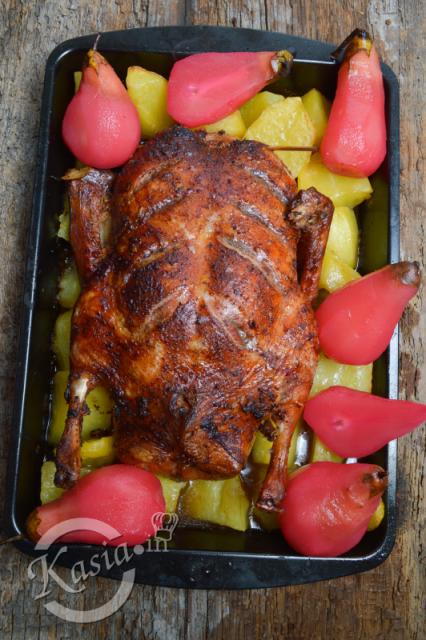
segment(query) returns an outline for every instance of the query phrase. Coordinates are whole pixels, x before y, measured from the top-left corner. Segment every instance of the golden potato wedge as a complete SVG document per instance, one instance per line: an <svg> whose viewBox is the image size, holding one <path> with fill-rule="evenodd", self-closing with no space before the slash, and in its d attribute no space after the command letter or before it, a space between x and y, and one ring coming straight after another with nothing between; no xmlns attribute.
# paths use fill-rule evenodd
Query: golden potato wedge
<svg viewBox="0 0 426 640"><path fill-rule="evenodd" d="M82 72L80 71L75 71L73 75L74 79L74 89L75 93L77 92L80 86L81 81L82 77Z"/></svg>
<svg viewBox="0 0 426 640"><path fill-rule="evenodd" d="M69 242L70 224L70 216L69 201L67 196L65 199L63 211L59 214L58 220L59 224L57 232L57 236L68 242Z"/></svg>
<svg viewBox="0 0 426 640"><path fill-rule="evenodd" d="M65 308L70 309L74 306L80 294L81 288L80 282L75 263L73 262L66 267L61 276L58 289L58 301L61 306Z"/></svg>
<svg viewBox="0 0 426 640"><path fill-rule="evenodd" d="M331 106L328 100L316 89L312 89L302 97L302 101L311 119L315 129L315 137L314 144L319 145L322 139L326 129Z"/></svg>
<svg viewBox="0 0 426 640"><path fill-rule="evenodd" d="M355 269L358 260L359 234L357 219L352 208L339 206L341 207L335 207L329 234L327 245L327 249L332 251L336 255L351 268Z"/></svg>
<svg viewBox="0 0 426 640"><path fill-rule="evenodd" d="M385 513L385 505L383 499L381 499L377 508L370 520L366 531L372 531L376 529L381 523L384 517Z"/></svg>
<svg viewBox="0 0 426 640"><path fill-rule="evenodd" d="M174 121L169 115L167 111L167 94L168 82L164 77L157 73L145 69L139 66L132 66L127 69L126 84L129 95L135 105L139 115L143 138L150 138L172 125Z"/></svg>
<svg viewBox="0 0 426 640"><path fill-rule="evenodd" d="M326 461L333 462L343 462L344 458L335 453L330 449L320 440L316 434L313 434L313 440L310 453L309 462L313 463L314 462Z"/></svg>
<svg viewBox="0 0 426 640"><path fill-rule="evenodd" d="M272 146L312 146L315 139L315 128L306 110L300 97L291 97L275 103L264 109L258 118L246 131L245 138L259 141ZM296 178L305 165L310 161L311 151L275 151L278 156L291 172Z"/></svg>
<svg viewBox="0 0 426 640"><path fill-rule="evenodd" d="M327 248L324 255L320 276L319 287L329 292L332 292L340 288L349 282L350 282L361 277L359 273L353 269L345 262L332 250Z"/></svg>
<svg viewBox="0 0 426 640"><path fill-rule="evenodd" d="M184 481L178 481L167 478L159 475L157 476L161 483L162 487L163 494L165 501L166 505L165 510L168 513L173 513L177 511L180 496L185 487L187 486L188 482Z"/></svg>
<svg viewBox="0 0 426 640"><path fill-rule="evenodd" d="M251 453L252 459L254 463L268 465L270 461L271 455L272 442L267 438L259 431L256 434L255 439Z"/></svg>
<svg viewBox="0 0 426 640"><path fill-rule="evenodd" d="M256 435L253 447L251 453L252 461L256 464L269 465L271 456L272 441L268 440L259 430ZM293 468L296 455L297 440L301 430L301 423L299 422L296 427L291 440L288 457L288 469L290 473Z"/></svg>
<svg viewBox="0 0 426 640"><path fill-rule="evenodd" d="M197 127L198 130L204 130L211 133L222 131L229 135L240 139L244 137L246 129L243 119L239 110L236 110L228 116L214 123Z"/></svg>
<svg viewBox="0 0 426 640"><path fill-rule="evenodd" d="M81 447L80 452L82 464L83 465L90 468L95 468L111 464L114 462L115 458L114 441L113 436L106 436L98 438L94 438L83 441Z"/></svg>
<svg viewBox="0 0 426 640"><path fill-rule="evenodd" d="M54 478L56 470L56 464L52 461L46 461L42 464L41 471L40 498L42 504L50 502L58 498L62 495L64 490L55 486L54 482ZM90 473L91 469L82 466L80 473L80 478Z"/></svg>
<svg viewBox="0 0 426 640"><path fill-rule="evenodd" d="M191 481L182 496L181 501L183 513L192 518L210 522L241 531L245 531L249 524L248 514L250 503L243 488L239 475L226 480L195 480Z"/></svg>
<svg viewBox="0 0 426 640"><path fill-rule="evenodd" d="M57 361L58 369L63 370L69 370L70 340L71 328L72 310L59 314L56 320L54 328L52 347Z"/></svg>
<svg viewBox="0 0 426 640"><path fill-rule="evenodd" d="M246 127L248 128L261 114L267 107L277 102L281 102L285 99L282 95L276 94L269 91L261 91L241 106L240 111Z"/></svg>
<svg viewBox="0 0 426 640"><path fill-rule="evenodd" d="M327 196L331 199L335 206L344 206L352 208L356 206L371 196L372 188L368 178L355 178L338 175L330 172L322 162L320 154L316 153L311 158L309 162L302 169L298 177L298 186L299 190L308 188L313 186L320 192Z"/></svg>
<svg viewBox="0 0 426 640"><path fill-rule="evenodd" d="M50 502L58 498L63 494L63 490L55 486L54 482L54 478L56 470L56 464L52 461L47 461L42 464L41 471L41 475L40 498L42 504Z"/></svg>
<svg viewBox="0 0 426 640"><path fill-rule="evenodd" d="M362 391L371 392L372 388L372 374L373 364L363 365L349 365L338 363L328 358L324 354L320 354L319 360L310 394L311 397L323 390L331 386L341 385Z"/></svg>

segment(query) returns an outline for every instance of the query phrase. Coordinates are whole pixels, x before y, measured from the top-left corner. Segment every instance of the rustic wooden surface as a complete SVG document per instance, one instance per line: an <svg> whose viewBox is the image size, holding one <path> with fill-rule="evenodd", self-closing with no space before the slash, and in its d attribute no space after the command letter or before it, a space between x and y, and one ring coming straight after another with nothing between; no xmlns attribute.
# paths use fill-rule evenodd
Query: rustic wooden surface
<svg viewBox="0 0 426 640"><path fill-rule="evenodd" d="M399 76L401 85L401 177L402 257L425 261L425 132L426 21L422 0L254 0L2 0L0 12L0 94L2 98L0 116L0 424L0 493L3 489L10 424L19 300L21 294L24 246L27 232L34 170L42 76L47 55L61 41L84 33L140 26L175 24L219 24L277 30L338 43L355 25L371 29L383 57ZM73 638L77 632L83 638L216 639L269 638L422 639L426 637L425 604L425 495L424 455L425 429L402 440L399 449L398 539L392 555L382 566L366 574L308 586L239 592L188 591L136 586L125 606L112 617L96 624L82 626L63 622L46 612L41 601L33 600L34 586L27 579L28 560L9 545L0 547L0 638ZM401 358L401 396L426 400L424 290L406 312L402 325ZM73 606L90 608L106 601L115 593L116 585L105 579L95 579ZM67 599L56 587L51 593L65 603Z"/></svg>

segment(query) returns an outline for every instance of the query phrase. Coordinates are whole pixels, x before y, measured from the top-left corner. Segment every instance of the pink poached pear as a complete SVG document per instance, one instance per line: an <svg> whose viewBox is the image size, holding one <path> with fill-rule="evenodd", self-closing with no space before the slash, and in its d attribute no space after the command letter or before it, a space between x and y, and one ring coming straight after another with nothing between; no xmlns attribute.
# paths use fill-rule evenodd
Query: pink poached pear
<svg viewBox="0 0 426 640"><path fill-rule="evenodd" d="M81 83L78 90L67 107L62 125L62 133L65 143L77 159L84 164L99 169L109 169L122 165L132 157L140 141L141 135L140 122L137 111L124 86L112 67L98 51L91 49L88 53L83 67Z"/></svg>
<svg viewBox="0 0 426 640"><path fill-rule="evenodd" d="M280 75L289 73L293 59L291 53L285 50L278 52L215 52L195 54L178 61L174 64L169 78L167 107L169 114L179 123L188 127L194 127L215 122L224 118L240 107L245 102Z"/></svg>
<svg viewBox="0 0 426 640"><path fill-rule="evenodd" d="M280 515L280 525L284 537L293 549L306 556L336 557L350 550L359 542L366 532L368 524L380 501L381 496L387 485L387 474L381 467L371 464L344 464L329 462L316 462L301 468L290 476Z"/></svg>
<svg viewBox="0 0 426 640"><path fill-rule="evenodd" d="M329 295L322 303L316 312L320 345L327 356L341 363L356 365L368 364L374 361L386 350L396 326L409 300L417 293L420 282L419 264L415 262L403 262L388 265L346 285Z"/></svg>
<svg viewBox="0 0 426 640"><path fill-rule="evenodd" d="M160 481L152 474L137 467L123 464L115 464L100 468L79 479L73 488L66 491L58 499L38 507L31 513L27 520L27 532L31 540L36 542L43 536L49 535L49 531L62 522L75 518L95 519L116 530L119 536L112 538L98 530L82 529L72 530L52 541L77 542L115 546L125 543L130 545L141 544L156 533L156 529L162 524L161 515L166 509ZM154 518L155 514L159 514L159 518Z"/></svg>

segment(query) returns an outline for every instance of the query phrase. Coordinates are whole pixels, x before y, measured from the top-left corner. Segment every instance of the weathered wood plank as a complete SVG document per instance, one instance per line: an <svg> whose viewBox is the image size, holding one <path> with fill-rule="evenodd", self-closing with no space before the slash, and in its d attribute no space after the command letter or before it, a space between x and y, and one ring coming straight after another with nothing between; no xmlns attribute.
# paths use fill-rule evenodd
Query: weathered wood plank
<svg viewBox="0 0 426 640"><path fill-rule="evenodd" d="M22 285L23 256L34 169L42 75L48 52L60 41L83 33L156 24L221 24L277 30L337 42L355 26L371 28L382 54L400 76L402 97L401 145L402 172L401 176L402 256L425 262L425 127L424 100L426 22L422 0L323 0L320 4L314 0L196 0L99 1L51 0L35 3L4 0L0 16L0 35L2 112L0 122L0 384L0 497L3 490L11 409L19 298ZM424 637L425 548L424 541L425 519L424 435L421 431L403 440L399 448L399 532L396 546L389 561L371 573L308 586L264 591L230 592L182 591L136 586L124 607L111 618L98 624L77 627L64 623L44 611L42 603L31 597L41 586L30 584L26 576L28 560L11 547L0 547L0 633L2 638L73 638L76 632L87 639L96 638L213 638L333 638L420 639ZM424 290L403 318L401 348L401 393L408 398L426 399L425 358L425 331ZM78 599L53 590L55 597L73 606L89 608L102 604L115 593L116 585L105 579L96 579ZM59 569L58 573L65 579L68 572Z"/></svg>

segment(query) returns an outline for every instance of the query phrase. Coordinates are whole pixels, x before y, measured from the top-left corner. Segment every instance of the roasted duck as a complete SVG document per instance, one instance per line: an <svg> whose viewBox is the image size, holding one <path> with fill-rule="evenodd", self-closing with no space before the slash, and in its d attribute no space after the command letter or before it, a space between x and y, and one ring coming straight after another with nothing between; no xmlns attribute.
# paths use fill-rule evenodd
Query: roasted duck
<svg viewBox="0 0 426 640"><path fill-rule="evenodd" d="M99 383L109 389L115 401L113 424L118 459L173 478L224 478L237 474L245 466L257 429L265 430L274 440L271 463L257 505L270 510L278 510L284 493L287 455L291 435L309 394L317 361L318 341L311 303L315 297L333 209L331 202L313 189L297 194L296 183L280 160L263 144L176 127L141 145L117 177L107 171L90 170L82 179L70 181L71 240L84 288L73 314L69 408L65 431L57 450L56 484L69 488L80 475L80 432L87 392Z"/></svg>

